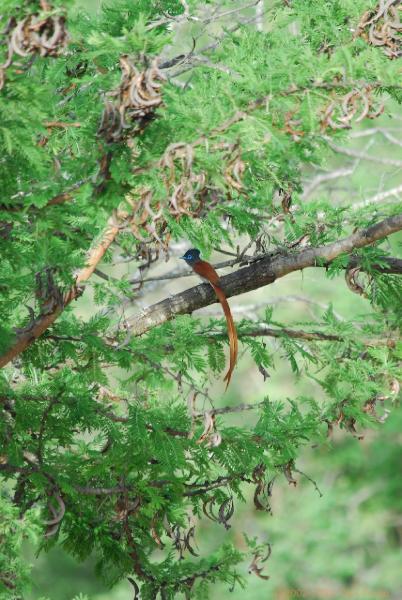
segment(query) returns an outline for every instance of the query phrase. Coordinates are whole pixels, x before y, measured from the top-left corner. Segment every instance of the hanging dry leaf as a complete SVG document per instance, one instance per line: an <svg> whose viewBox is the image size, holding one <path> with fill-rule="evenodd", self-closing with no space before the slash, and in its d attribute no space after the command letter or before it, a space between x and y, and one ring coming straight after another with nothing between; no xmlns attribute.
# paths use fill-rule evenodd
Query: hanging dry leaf
<svg viewBox="0 0 402 600"><path fill-rule="evenodd" d="M66 26L66 20L64 16L56 15L50 16L43 18L36 14L32 14L18 21L13 16L9 21L3 33L7 35L7 39L6 43L8 47L6 61L0 67L0 91L5 83L5 72L12 64L14 59L14 55L25 58L30 55L38 55L42 57L48 56L57 57L62 53L67 43L68 37Z"/></svg>
<svg viewBox="0 0 402 600"><path fill-rule="evenodd" d="M157 57L153 60L151 66L140 72L127 55L122 55L120 58L121 80L118 90L107 93L108 98L118 97L116 101L106 100L98 132L108 143L118 142L134 133L138 134L153 117L156 108L162 104L162 83L166 81L164 74L159 70Z"/></svg>

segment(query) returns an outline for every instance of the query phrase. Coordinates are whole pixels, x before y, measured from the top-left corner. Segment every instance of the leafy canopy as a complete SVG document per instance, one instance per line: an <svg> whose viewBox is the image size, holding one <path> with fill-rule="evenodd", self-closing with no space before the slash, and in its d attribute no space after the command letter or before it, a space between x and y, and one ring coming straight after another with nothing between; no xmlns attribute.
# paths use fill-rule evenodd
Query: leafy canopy
<svg viewBox="0 0 402 600"><path fill-rule="evenodd" d="M1 372L0 473L7 483L0 497L0 590L11 597L20 596L29 576L19 556L23 535L39 533L41 550L60 544L80 561L95 553L99 572L110 586L127 576L143 598L207 597L209 584L223 580L229 589L246 583L236 565L249 556L251 572L263 578L268 541L246 537L245 552L226 542L207 556L201 556L194 539L200 519L211 519L217 528L229 528L233 511L251 486L256 510L269 511L272 485L282 475L293 484L297 459L304 444L321 444L334 427L346 428L351 434L380 420L377 403L395 394L402 350L400 342L385 343L401 322L401 285L397 274L384 273L390 251L382 241L353 253L366 275L349 274L349 284L366 297L367 313L359 321L340 321L330 307L318 322L302 322L305 337L295 335L267 309L258 326L273 329L284 361L296 376L304 374L319 385L320 392L290 398L267 397L260 403L248 397L250 411L233 425L226 419L235 406L217 412L208 387L211 376L225 370L225 321L184 315L151 329L142 337L128 336L125 311L153 303L146 286L131 283L158 261L173 256L182 240L209 257L214 249L242 244L250 254L296 253L302 248L326 245L400 211L400 203L356 207L336 203L324 195L303 200L303 175L310 166L323 164L331 143L342 143L356 122L376 117L401 98L396 32L381 45L372 38L389 13L379 14L374 3L361 0L268 2L259 27L255 26L255 8L227 2L122 0L103 4L99 14L90 16L67 1L18 3L10 0L2 2L2 44L0 48L0 192L0 354L4 354L56 311L58 317ZM246 317L237 322L242 351L251 356L265 378L276 362L253 320ZM84 289L76 289L76 279L98 246L105 265ZM326 267L329 279L344 272L350 257L343 253ZM105 229L114 231L107 247L102 247ZM140 270L121 269L122 261Z"/></svg>

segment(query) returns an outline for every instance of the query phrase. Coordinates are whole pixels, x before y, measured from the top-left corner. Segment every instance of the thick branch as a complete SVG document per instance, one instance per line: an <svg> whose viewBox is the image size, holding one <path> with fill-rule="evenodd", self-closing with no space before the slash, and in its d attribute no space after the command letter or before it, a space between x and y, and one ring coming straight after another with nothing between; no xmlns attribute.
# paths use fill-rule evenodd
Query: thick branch
<svg viewBox="0 0 402 600"><path fill-rule="evenodd" d="M340 255L371 244L397 231L402 230L402 213L386 219L365 229L358 231L347 237L328 245L315 248L308 248L298 253L292 254L280 254L273 256L268 256L253 264L221 278L222 287L229 298L267 285L291 272L318 265L324 265ZM177 315L191 313L195 310L217 302L215 294L210 284L202 284L175 295L147 308L130 320L131 333L136 336L141 335L152 328L172 319Z"/></svg>
<svg viewBox="0 0 402 600"><path fill-rule="evenodd" d="M188 270L184 271L173 271L161 275L144 278L136 278L129 280L130 285L144 284L144 283L168 280L176 279L186 277L194 277L194 272ZM385 256L381 258L381 265L373 263L372 268L377 271L388 274L402 274L402 259ZM218 263L214 265L215 270L240 265L249 264L258 260L254 257L250 258L241 254L240 257ZM361 260L357 257L351 257L347 268L361 266ZM111 279L111 277L99 271L99 269L95 269L95 274L107 281ZM219 252L225 253L223 250L219 249Z"/></svg>

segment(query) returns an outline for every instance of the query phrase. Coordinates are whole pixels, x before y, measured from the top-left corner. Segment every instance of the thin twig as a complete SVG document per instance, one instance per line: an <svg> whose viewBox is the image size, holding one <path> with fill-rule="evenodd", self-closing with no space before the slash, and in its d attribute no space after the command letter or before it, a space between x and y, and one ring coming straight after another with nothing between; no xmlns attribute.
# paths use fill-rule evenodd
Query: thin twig
<svg viewBox="0 0 402 600"><path fill-rule="evenodd" d="M250 483L254 483L250 478L246 477L244 473L236 473L229 476L222 476L211 482L207 481L202 484L186 484L186 488L195 488L188 491L182 494L187 497L190 497L203 494L209 491L220 487L225 486L229 483L235 480L239 480L244 481Z"/></svg>
<svg viewBox="0 0 402 600"><path fill-rule="evenodd" d="M247 411L251 410L255 410L264 405L264 401L254 404L245 404L245 403L234 406L228 406L211 410L210 414L214 415L223 414L233 413ZM196 412L193 414L194 418L199 418L204 417L205 412Z"/></svg>
<svg viewBox="0 0 402 600"><path fill-rule="evenodd" d="M396 131L401 132L402 128L398 127L392 128L377 127L365 129L361 131L351 132L350 135L351 138L357 138L369 136L374 135L378 133L382 135L389 141L393 144L397 145L402 147L402 143L400 140L393 136L392 131Z"/></svg>
<svg viewBox="0 0 402 600"><path fill-rule="evenodd" d="M396 187L379 193L360 202L351 205L351 210L357 210L373 204L381 203L388 198L395 197L395 200L400 200L397 194L402 194L402 184Z"/></svg>
<svg viewBox="0 0 402 600"><path fill-rule="evenodd" d="M326 138L328 144L335 152L339 153L355 158L389 166L402 167L402 161L390 158L385 158L378 156L373 156L363 152L356 150L344 147L339 146L335 144L328 138Z"/></svg>
<svg viewBox="0 0 402 600"><path fill-rule="evenodd" d="M326 182L334 179L338 179L341 177L345 177L353 174L357 165L355 164L349 167L342 167L329 172L320 174L315 177L305 185L303 190L302 199L304 200L308 199L311 194L317 187Z"/></svg>
<svg viewBox="0 0 402 600"><path fill-rule="evenodd" d="M277 338L281 338L288 337L310 341L332 341L343 342L348 341L344 337L334 334L328 334L321 332L308 332L301 330L296 330L288 328L271 328L264 324L261 324L252 329L238 331L238 337L262 337L267 336ZM384 346L393 348L399 340L399 338L374 338L368 339L356 340L367 347ZM212 338L226 337L219 332L213 332L207 331L205 335Z"/></svg>
<svg viewBox="0 0 402 600"><path fill-rule="evenodd" d="M70 127L77 128L81 127L83 125L79 122L72 122L52 121L46 121L45 123L44 121L44 126L48 128L66 128Z"/></svg>

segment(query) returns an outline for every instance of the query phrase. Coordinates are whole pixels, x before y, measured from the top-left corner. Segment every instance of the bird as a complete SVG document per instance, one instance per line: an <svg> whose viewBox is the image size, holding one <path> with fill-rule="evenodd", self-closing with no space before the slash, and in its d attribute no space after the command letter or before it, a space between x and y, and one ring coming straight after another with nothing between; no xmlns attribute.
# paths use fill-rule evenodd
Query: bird
<svg viewBox="0 0 402 600"><path fill-rule="evenodd" d="M210 283L221 305L224 312L227 324L230 350L230 357L229 368L224 378L226 382L226 390L231 380L232 374L237 361L238 349L238 340L236 328L233 319L231 311L224 292L220 284L220 279L218 274L211 264L205 261L200 258L200 250L193 248L186 251L186 253L181 257L193 270L197 274L204 280Z"/></svg>

